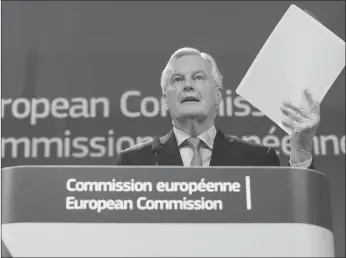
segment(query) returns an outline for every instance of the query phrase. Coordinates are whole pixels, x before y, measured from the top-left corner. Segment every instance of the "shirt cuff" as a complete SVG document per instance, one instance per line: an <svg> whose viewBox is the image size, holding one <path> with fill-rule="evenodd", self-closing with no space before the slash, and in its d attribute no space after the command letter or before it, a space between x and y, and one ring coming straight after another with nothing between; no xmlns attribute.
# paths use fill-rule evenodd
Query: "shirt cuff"
<svg viewBox="0 0 346 258"><path fill-rule="evenodd" d="M290 162L289 160L290 166L294 167L305 168L309 168L312 162L312 157L310 158L304 162L295 164L292 163L290 159Z"/></svg>

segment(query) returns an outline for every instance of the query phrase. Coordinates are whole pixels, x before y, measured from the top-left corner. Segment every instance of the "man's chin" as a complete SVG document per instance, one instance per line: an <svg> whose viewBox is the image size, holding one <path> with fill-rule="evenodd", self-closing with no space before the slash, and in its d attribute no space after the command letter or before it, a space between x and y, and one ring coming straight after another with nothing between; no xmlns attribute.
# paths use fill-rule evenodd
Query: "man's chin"
<svg viewBox="0 0 346 258"><path fill-rule="evenodd" d="M205 112L201 111L196 111L188 110L190 111L185 111L180 113L177 117L177 120L185 120L183 121L190 120L205 120L207 118L207 114Z"/></svg>

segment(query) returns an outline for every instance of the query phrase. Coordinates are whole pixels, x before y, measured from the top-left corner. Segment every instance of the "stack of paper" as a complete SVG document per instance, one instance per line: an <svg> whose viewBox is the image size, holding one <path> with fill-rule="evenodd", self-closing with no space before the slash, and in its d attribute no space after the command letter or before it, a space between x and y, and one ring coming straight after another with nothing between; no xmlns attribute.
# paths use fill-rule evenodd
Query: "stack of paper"
<svg viewBox="0 0 346 258"><path fill-rule="evenodd" d="M306 101L303 94L304 89L309 89L312 94L314 99L321 102L324 97L344 67L345 65L345 42L318 21L295 5L291 5L277 25L267 40L244 77L236 91L241 96L267 116L289 134L291 134L290 130L282 125L281 121L285 118L280 109L282 105L283 101L290 101L296 106L304 107Z"/></svg>

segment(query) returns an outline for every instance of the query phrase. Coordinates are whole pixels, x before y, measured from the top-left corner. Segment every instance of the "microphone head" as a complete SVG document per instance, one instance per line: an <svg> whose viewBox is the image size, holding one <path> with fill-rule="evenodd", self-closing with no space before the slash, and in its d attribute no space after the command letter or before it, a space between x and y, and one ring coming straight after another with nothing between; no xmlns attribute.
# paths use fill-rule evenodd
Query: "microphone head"
<svg viewBox="0 0 346 258"><path fill-rule="evenodd" d="M153 154L158 155L160 150L161 144L159 137L155 136L153 138L152 146L152 150Z"/></svg>

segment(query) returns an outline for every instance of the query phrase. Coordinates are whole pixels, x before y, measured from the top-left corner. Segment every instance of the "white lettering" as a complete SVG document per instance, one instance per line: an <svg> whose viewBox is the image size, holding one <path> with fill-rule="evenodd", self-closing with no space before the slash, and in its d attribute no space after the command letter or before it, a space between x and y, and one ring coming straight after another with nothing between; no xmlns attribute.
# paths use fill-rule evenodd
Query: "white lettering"
<svg viewBox="0 0 346 258"><path fill-rule="evenodd" d="M75 118L89 118L90 116L88 112L88 103L86 99L82 98L75 98L71 100L74 105L71 107L70 112L70 117Z"/></svg>
<svg viewBox="0 0 346 258"><path fill-rule="evenodd" d="M158 115L160 111L160 105L158 100L154 97L146 97L141 101L140 105L140 109L142 114L146 117L154 117ZM150 112L148 109L148 103L152 103L153 107L153 110Z"/></svg>
<svg viewBox="0 0 346 258"><path fill-rule="evenodd" d="M37 157L38 155L39 144L43 144L44 156L45 157L47 158L50 157L52 148L52 144L56 143L57 157L63 157L63 142L61 138L55 137L50 139L45 137L42 137L38 138L33 138L31 147L32 147L31 151L32 153L32 157Z"/></svg>
<svg viewBox="0 0 346 258"><path fill-rule="evenodd" d="M260 137L255 135L252 135L248 136L243 136L242 139L246 141L252 142L258 144L262 143L261 142Z"/></svg>
<svg viewBox="0 0 346 258"><path fill-rule="evenodd" d="M340 149L343 154L345 154L345 136L344 134L340 140Z"/></svg>
<svg viewBox="0 0 346 258"><path fill-rule="evenodd" d="M70 178L72 179L68 179L66 183L66 187L68 191L73 192L75 191L75 188L70 185L72 184L73 182L75 186L76 180L75 178Z"/></svg>
<svg viewBox="0 0 346 258"><path fill-rule="evenodd" d="M66 197L66 209L69 210L95 210L99 213L105 210L133 210L133 201L131 200L107 200L97 199L99 200L93 199L89 200L85 199L78 200L74 197L68 196L70 197Z"/></svg>
<svg viewBox="0 0 346 258"><path fill-rule="evenodd" d="M57 118L66 118L68 115L66 111L68 110L69 104L67 100L63 98L57 98L52 101L52 115ZM64 111L66 112L61 113L57 112L60 110Z"/></svg>
<svg viewBox="0 0 346 258"><path fill-rule="evenodd" d="M244 111L236 111L234 114L239 117L243 117L248 116L251 112L251 108L246 100L239 96L236 96L234 100L235 107L236 107L243 110Z"/></svg>
<svg viewBox="0 0 346 258"><path fill-rule="evenodd" d="M332 143L334 154L335 155L339 155L338 139L337 139L336 135L321 135L320 138L321 149L321 153L322 155L326 155L327 153L327 141L331 141Z"/></svg>
<svg viewBox="0 0 346 258"><path fill-rule="evenodd" d="M20 144L23 144L24 156L25 158L29 158L30 156L30 142L28 138L20 138L16 139L16 138L11 137L6 139L4 138L3 137L1 141L2 153L2 158L6 157L5 156L6 151L6 147L8 144L11 148L11 153L13 158L17 158L18 156L18 148Z"/></svg>
<svg viewBox="0 0 346 258"><path fill-rule="evenodd" d="M42 119L48 117L48 116L50 112L50 107L48 99L40 98L38 99L32 99L31 107L32 107L31 115L30 120L31 125L35 125L36 124L38 119ZM38 112L38 108L42 110L42 112ZM43 108L40 108L41 107Z"/></svg>
<svg viewBox="0 0 346 258"><path fill-rule="evenodd" d="M151 200L144 197L139 197L137 200L137 208L140 210L223 210L223 202L220 200L206 200L203 196L199 199L195 200L190 200L185 197L180 200Z"/></svg>
<svg viewBox="0 0 346 258"><path fill-rule="evenodd" d="M90 108L90 117L96 117L97 115L97 106L98 104L101 105L102 109L101 110L103 111L102 114L103 117L109 117L110 115L110 104L109 99L104 97L99 97L101 98L91 98L90 103L91 101Z"/></svg>
<svg viewBox="0 0 346 258"><path fill-rule="evenodd" d="M12 107L12 112L15 117L21 119L28 117L28 116L30 113L30 104L28 100L27 99L19 98L14 101ZM22 103L23 105L23 111L21 114L19 110L20 109L19 107Z"/></svg>
<svg viewBox="0 0 346 258"><path fill-rule="evenodd" d="M2 118L4 118L6 113L6 105L9 105L9 107L12 102L12 99L1 99L1 106L2 114Z"/></svg>
<svg viewBox="0 0 346 258"><path fill-rule="evenodd" d="M123 114L127 117L133 118L138 117L140 116L140 112L133 112L129 111L127 104L127 101L130 96L139 96L141 95L139 91L128 91L123 93L120 99L120 109L122 113Z"/></svg>

